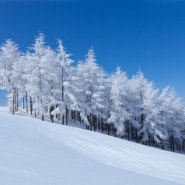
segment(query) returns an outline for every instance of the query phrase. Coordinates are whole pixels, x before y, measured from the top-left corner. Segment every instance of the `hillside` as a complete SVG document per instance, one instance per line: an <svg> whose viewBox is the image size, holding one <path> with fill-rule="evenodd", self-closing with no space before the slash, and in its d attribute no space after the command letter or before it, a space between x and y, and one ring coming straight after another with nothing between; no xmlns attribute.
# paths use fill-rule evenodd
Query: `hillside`
<svg viewBox="0 0 185 185"><path fill-rule="evenodd" d="M185 184L185 155L178 154L140 145L123 140L97 133L88 131L81 129L44 122L34 119L0 112L0 184L3 185L124 185L160 185L176 185Z"/></svg>

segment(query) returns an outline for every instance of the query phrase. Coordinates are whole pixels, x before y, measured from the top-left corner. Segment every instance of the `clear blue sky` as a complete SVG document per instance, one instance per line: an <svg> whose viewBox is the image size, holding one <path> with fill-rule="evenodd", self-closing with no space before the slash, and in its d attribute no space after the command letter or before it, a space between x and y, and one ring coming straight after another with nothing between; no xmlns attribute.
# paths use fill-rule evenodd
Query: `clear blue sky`
<svg viewBox="0 0 185 185"><path fill-rule="evenodd" d="M154 82L158 88L162 88L167 85L171 85L177 93L177 95L185 99L185 1L181 0L106 0L50 0L38 0L0 0L0 45L9 37L19 44L20 49L24 51L28 47L34 42L34 38L41 30L46 36L46 42L54 48L56 47L56 38L62 39L67 51L73 54L73 60L83 59L89 49L92 45L95 51L98 63L108 72L113 72L118 65L127 72L129 76L137 72L140 67L147 79Z"/></svg>

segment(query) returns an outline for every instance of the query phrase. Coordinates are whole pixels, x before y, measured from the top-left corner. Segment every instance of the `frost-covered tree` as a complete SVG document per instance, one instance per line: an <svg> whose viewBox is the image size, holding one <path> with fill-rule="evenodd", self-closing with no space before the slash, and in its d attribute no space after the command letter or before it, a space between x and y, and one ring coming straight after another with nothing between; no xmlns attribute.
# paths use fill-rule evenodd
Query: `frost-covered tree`
<svg viewBox="0 0 185 185"><path fill-rule="evenodd" d="M185 121L184 123L185 117L184 111L184 106L180 98L177 97L174 91L168 87L165 87L159 97L160 109L160 116L159 114L158 119L163 125L163 131L166 135L165 139L166 137L167 139L168 137L170 148L173 152L175 149L175 148L181 151L182 147L182 135L181 130L182 132L185 128ZM168 146L163 146L166 147Z"/></svg>
<svg viewBox="0 0 185 185"><path fill-rule="evenodd" d="M22 53L19 57L17 61L13 63L12 80L13 84L15 84L16 88L16 103L15 101L16 106L16 110L18 110L20 98L21 100L25 95L25 86L27 82L24 78L26 68L26 64L25 55Z"/></svg>
<svg viewBox="0 0 185 185"><path fill-rule="evenodd" d="M71 54L68 54L65 49L63 45L61 40L58 40L58 47L56 53L56 62L58 67L56 70L57 75L57 79L56 80L58 85L57 92L55 95L55 97L57 97L58 105L57 109L54 111L57 112L60 114L62 120L62 124L66 123L67 124L70 110L74 110L77 105L77 100L75 96L75 91L76 87L74 81L74 69L72 66L73 60L69 57L71 57Z"/></svg>
<svg viewBox="0 0 185 185"><path fill-rule="evenodd" d="M45 77L48 75L49 75L45 69L48 65L47 64L47 60L50 60L48 56L48 58L45 57L50 55L49 54L47 54L51 52L49 47L45 45L44 36L45 38L44 34L40 33L36 38L32 48L32 53L28 53L27 56L28 54L27 58L29 62L28 67L29 72L27 75L27 80L26 89L28 93L28 96L31 97L31 98L33 102L33 107L35 114L43 116L42 117L42 119L44 119L45 107L45 96L44 98L45 93L48 93L45 90L46 86L47 86Z"/></svg>
<svg viewBox="0 0 185 185"><path fill-rule="evenodd" d="M13 74L17 69L14 68L14 67L19 60L20 54L18 47L18 45L13 42L13 41L9 39L5 41L5 42L0 48L0 55L1 53L0 60L0 65L1 85L1 89L9 91L8 92L9 102L9 106L12 113L14 114L16 108L17 94L17 87L14 79L13 78Z"/></svg>
<svg viewBox="0 0 185 185"><path fill-rule="evenodd" d="M80 101L80 111L81 117L83 121L87 127L88 128L96 130L97 128L97 119L99 115L100 115L104 108L103 102L105 86L104 80L105 74L103 70L96 62L94 51L93 49L89 49L85 61L83 62L78 63L77 70L78 75L80 79L79 86L78 88L82 91L79 97Z"/></svg>
<svg viewBox="0 0 185 185"><path fill-rule="evenodd" d="M108 118L108 122L109 124L113 123L116 130L116 134L119 135L123 136L125 133L125 122L129 120L130 116L130 114L127 109L127 97L128 81L126 73L124 72L118 67L116 71L110 78L110 117Z"/></svg>
<svg viewBox="0 0 185 185"><path fill-rule="evenodd" d="M149 144L150 146L151 142L154 142L158 143L160 142L160 138L162 134L160 129L156 122L157 120L158 110L156 104L158 90L154 88L153 83L148 81L147 80L144 76L142 72L139 71L137 74L132 77L131 82L132 93L131 93L133 98L132 103L132 108L131 110L132 118L131 122L135 128L135 135L137 142L139 139L142 143Z"/></svg>

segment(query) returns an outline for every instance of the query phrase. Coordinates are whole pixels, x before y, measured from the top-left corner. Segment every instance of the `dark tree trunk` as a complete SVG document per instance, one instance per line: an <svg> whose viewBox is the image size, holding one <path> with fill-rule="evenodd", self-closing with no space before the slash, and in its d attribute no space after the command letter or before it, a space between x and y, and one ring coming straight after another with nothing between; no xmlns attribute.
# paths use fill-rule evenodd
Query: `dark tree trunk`
<svg viewBox="0 0 185 185"><path fill-rule="evenodd" d="M76 118L76 110L73 111L74 115L74 121L76 124L77 119Z"/></svg>
<svg viewBox="0 0 185 185"><path fill-rule="evenodd" d="M23 102L23 110L25 108L24 101L24 96L22 100Z"/></svg>
<svg viewBox="0 0 185 185"><path fill-rule="evenodd" d="M28 112L28 102L27 91L26 94L26 112Z"/></svg>
<svg viewBox="0 0 185 185"><path fill-rule="evenodd" d="M13 88L12 95L12 112L14 115L15 111L15 95L14 90Z"/></svg>
<svg viewBox="0 0 185 185"><path fill-rule="evenodd" d="M53 109L54 111L54 106L51 106L50 109L50 118L52 123L54 122L54 118L53 120L54 116L52 114Z"/></svg>
<svg viewBox="0 0 185 185"><path fill-rule="evenodd" d="M64 115L62 115L62 125L64 125L64 121L65 121Z"/></svg>
<svg viewBox="0 0 185 185"><path fill-rule="evenodd" d="M62 90L61 94L62 92L62 96L61 99L62 97L62 102L64 102L64 70L62 66L62 76L61 83L62 87L61 92Z"/></svg>
<svg viewBox="0 0 185 185"><path fill-rule="evenodd" d="M68 125L68 110L66 105L66 125Z"/></svg>
<svg viewBox="0 0 185 185"><path fill-rule="evenodd" d="M132 124L131 125L131 136L132 142L134 139L134 128Z"/></svg>
<svg viewBox="0 0 185 185"><path fill-rule="evenodd" d="M16 98L17 102L16 100L16 111L18 111L19 102L18 101L18 92L17 90Z"/></svg>
<svg viewBox="0 0 185 185"><path fill-rule="evenodd" d="M175 152L173 151L175 151L175 147L174 144L175 146L174 141L174 135L172 133L172 136L170 138L170 143L171 151Z"/></svg>
<svg viewBox="0 0 185 185"><path fill-rule="evenodd" d="M107 127L108 135L110 135L110 124L107 124Z"/></svg>
<svg viewBox="0 0 185 185"><path fill-rule="evenodd" d="M31 95L30 98L30 112L32 116L33 110L33 103Z"/></svg>
<svg viewBox="0 0 185 185"><path fill-rule="evenodd" d="M102 116L100 120L101 122L101 128L103 134L104 131L104 125Z"/></svg>
<svg viewBox="0 0 185 185"><path fill-rule="evenodd" d="M136 127L136 142L138 143L139 142L138 133L138 129Z"/></svg>
<svg viewBox="0 0 185 185"><path fill-rule="evenodd" d="M92 132L92 114L90 113L89 117L88 115L88 119L90 126L89 124L89 128Z"/></svg>

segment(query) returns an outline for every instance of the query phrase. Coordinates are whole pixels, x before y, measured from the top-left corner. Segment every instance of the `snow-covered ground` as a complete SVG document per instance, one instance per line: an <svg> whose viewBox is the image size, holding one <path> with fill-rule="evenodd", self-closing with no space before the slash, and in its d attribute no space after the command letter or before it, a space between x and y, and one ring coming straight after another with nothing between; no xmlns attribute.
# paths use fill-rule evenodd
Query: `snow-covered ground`
<svg viewBox="0 0 185 185"><path fill-rule="evenodd" d="M0 185L138 185L170 185L185 184L185 155L178 154L165 151L140 145L98 133L88 131L81 129L44 122L31 118L20 116L14 116L0 111Z"/></svg>

